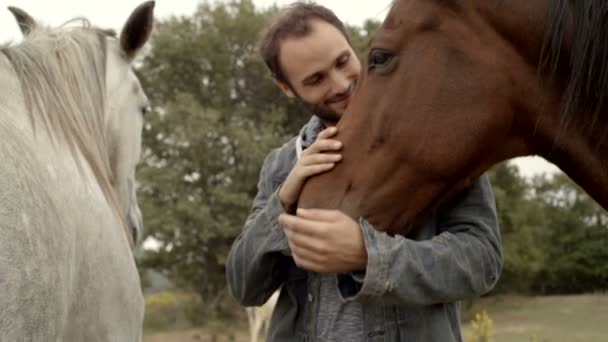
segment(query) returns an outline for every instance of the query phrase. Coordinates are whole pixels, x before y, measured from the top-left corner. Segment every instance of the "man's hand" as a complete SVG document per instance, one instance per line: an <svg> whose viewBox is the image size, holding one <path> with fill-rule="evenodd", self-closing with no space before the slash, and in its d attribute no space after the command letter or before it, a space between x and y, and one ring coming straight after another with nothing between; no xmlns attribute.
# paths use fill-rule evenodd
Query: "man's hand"
<svg viewBox="0 0 608 342"><path fill-rule="evenodd" d="M303 151L300 157L282 185L278 194L280 201L286 211L296 204L303 186L307 178L330 170L341 160L342 155L336 152L342 148L342 143L337 140L330 138L336 134L337 130L335 127L329 127L318 134L317 138L313 144Z"/></svg>
<svg viewBox="0 0 608 342"><path fill-rule="evenodd" d="M284 228L295 263L300 267L311 271L323 273L342 273L365 270L367 265L367 253L360 225L350 217L339 211L335 210L307 209L297 209L297 216L284 214L279 217L279 221Z"/></svg>

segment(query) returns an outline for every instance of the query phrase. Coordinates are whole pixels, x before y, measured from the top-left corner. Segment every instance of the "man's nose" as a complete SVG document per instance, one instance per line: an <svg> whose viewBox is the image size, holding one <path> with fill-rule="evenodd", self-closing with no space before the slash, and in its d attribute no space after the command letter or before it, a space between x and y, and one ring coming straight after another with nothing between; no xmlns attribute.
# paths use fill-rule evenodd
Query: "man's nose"
<svg viewBox="0 0 608 342"><path fill-rule="evenodd" d="M350 87L351 83L351 82L347 74L343 72L337 71L333 71L331 75L332 87L333 93L338 93L338 94L342 93L347 92Z"/></svg>

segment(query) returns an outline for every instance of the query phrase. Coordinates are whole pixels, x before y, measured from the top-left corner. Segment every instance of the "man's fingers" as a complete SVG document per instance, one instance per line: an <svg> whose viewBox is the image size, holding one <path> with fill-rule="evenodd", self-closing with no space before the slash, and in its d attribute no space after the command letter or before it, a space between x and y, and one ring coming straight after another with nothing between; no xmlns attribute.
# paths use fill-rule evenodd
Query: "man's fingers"
<svg viewBox="0 0 608 342"><path fill-rule="evenodd" d="M329 127L323 130L317 135L317 139L325 139L329 138L337 133L337 128L332 126L333 127Z"/></svg>
<svg viewBox="0 0 608 342"><path fill-rule="evenodd" d="M309 261L309 260L301 258L296 255L293 255L293 252L292 254L294 259L294 261L299 268L314 272L322 272L323 270L317 263Z"/></svg>
<svg viewBox="0 0 608 342"><path fill-rule="evenodd" d="M279 216L279 221L286 231L286 234L291 233L289 230L296 234L300 234L306 236L318 236L325 225L319 224L319 222L307 219L302 218L294 215L283 214Z"/></svg>
<svg viewBox="0 0 608 342"><path fill-rule="evenodd" d="M311 221L315 221L334 222L338 220L343 214L339 210L319 209L311 209L297 208L297 216L300 218Z"/></svg>
<svg viewBox="0 0 608 342"><path fill-rule="evenodd" d="M299 162L303 165L309 165L329 163L334 163L339 161L343 158L341 154L333 153L316 153L318 154L313 154L302 156Z"/></svg>
<svg viewBox="0 0 608 342"><path fill-rule="evenodd" d="M278 219L279 223L285 228L290 228L294 225L296 221L294 216L286 214L281 214Z"/></svg>
<svg viewBox="0 0 608 342"><path fill-rule="evenodd" d="M327 171L333 168L336 165L333 163L328 163L324 164L320 164L303 167L301 171L301 176L305 178Z"/></svg>
<svg viewBox="0 0 608 342"><path fill-rule="evenodd" d="M298 250L301 256L305 256L312 260L319 261L323 261L316 258L320 257L318 256L324 255L327 250L326 242L320 239L310 235L294 230L286 229L285 232L291 245Z"/></svg>
<svg viewBox="0 0 608 342"><path fill-rule="evenodd" d="M290 244L291 251L295 262L298 267L309 270L314 271L321 271L326 263L326 260L323 256L306 249L300 247L296 244Z"/></svg>
<svg viewBox="0 0 608 342"><path fill-rule="evenodd" d="M317 139L311 146L304 150L303 155L318 153L326 151L337 151L342 148L342 144L340 141L332 139Z"/></svg>

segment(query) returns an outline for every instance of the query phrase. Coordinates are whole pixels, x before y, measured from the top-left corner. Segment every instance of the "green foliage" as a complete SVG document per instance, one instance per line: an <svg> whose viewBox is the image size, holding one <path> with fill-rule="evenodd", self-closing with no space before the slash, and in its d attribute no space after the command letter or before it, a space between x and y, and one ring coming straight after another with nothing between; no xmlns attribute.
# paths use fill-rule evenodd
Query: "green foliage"
<svg viewBox="0 0 608 342"><path fill-rule="evenodd" d="M197 320L197 314L201 306L201 300L199 296L193 293L169 292L162 292L145 297L145 310L144 329L148 331L152 331L169 330L179 328L186 328L194 325Z"/></svg>
<svg viewBox="0 0 608 342"><path fill-rule="evenodd" d="M296 132L309 118L309 114L294 101L288 101L273 83L265 66L257 54L256 47L258 35L272 14L276 13L276 8L271 8L265 11L256 10L251 0L240 0L210 4L205 2L200 4L195 14L190 17L171 18L158 24L152 41L152 52L146 57L141 73L144 79L144 85L153 99L159 103L165 103L173 100L181 93L189 93L202 106L214 108L220 110L226 120L240 115L240 109L248 108L248 118L254 121L261 119L266 121L271 113L281 113L282 117L278 119L288 132Z"/></svg>
<svg viewBox="0 0 608 342"><path fill-rule="evenodd" d="M497 287L497 291L528 292L532 286L536 276L544 264L544 256L542 248L538 248L543 242L542 237L545 217L544 217L541 203L528 195L529 186L524 178L520 175L516 166L508 163L503 163L493 169L490 176L496 198L499 221L502 236L504 260L504 269L499 283Z"/></svg>
<svg viewBox="0 0 608 342"><path fill-rule="evenodd" d="M554 179L536 178L534 187L538 197L545 205L548 233L545 250L548 262L537 280L537 287L541 293L576 293L608 290L608 214L585 193L564 175L558 175Z"/></svg>
<svg viewBox="0 0 608 342"><path fill-rule="evenodd" d="M148 234L160 244L158 251L147 251L140 260L140 265L163 273L180 287L195 291L210 302L207 306L211 312L221 307L220 295L225 291L224 264L230 245L241 229L256 191L257 180L263 158L272 148L280 146L292 133L285 126L289 119L290 105L266 77L267 72L256 56L254 49L256 35L269 14L257 12L250 1L245 0L213 5L203 3L192 17L172 18L160 23L152 40L152 49L139 70L148 93L154 103L155 111L149 115L144 132L144 163L137 172L141 184L139 194Z"/></svg>
<svg viewBox="0 0 608 342"><path fill-rule="evenodd" d="M608 239L608 217L605 211L562 173L553 177L542 175L530 180L521 177L515 166L502 163L491 172L491 179L496 198L503 241L503 248L505 263L503 272L496 291L527 293L579 293L606 290L608 286Z"/></svg>

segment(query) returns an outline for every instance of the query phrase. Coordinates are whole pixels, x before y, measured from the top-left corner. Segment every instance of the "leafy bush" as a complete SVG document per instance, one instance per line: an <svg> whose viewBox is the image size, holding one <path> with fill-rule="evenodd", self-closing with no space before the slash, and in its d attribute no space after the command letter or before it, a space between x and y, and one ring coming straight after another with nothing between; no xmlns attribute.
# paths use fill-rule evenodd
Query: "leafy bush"
<svg viewBox="0 0 608 342"><path fill-rule="evenodd" d="M145 297L145 311L144 330L167 330L190 327L198 324L198 313L202 305L201 297L194 293L165 291Z"/></svg>

